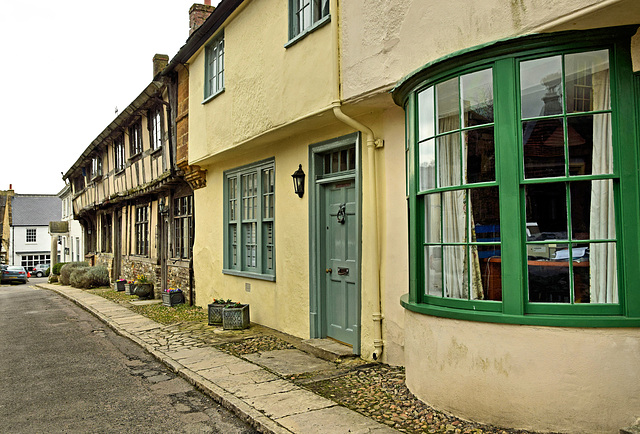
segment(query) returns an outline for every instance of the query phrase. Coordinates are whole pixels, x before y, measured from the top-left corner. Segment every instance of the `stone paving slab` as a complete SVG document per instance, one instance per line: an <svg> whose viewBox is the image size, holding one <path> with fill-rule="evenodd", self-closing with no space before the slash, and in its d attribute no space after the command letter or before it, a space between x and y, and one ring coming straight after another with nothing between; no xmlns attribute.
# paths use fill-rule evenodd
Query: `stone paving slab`
<svg viewBox="0 0 640 434"><path fill-rule="evenodd" d="M213 348L212 344L245 339L257 335L255 330L248 329L237 333L214 329L207 329L207 335L216 334L221 337L204 340L194 339L190 334L202 329L202 325L194 326L192 332L173 326L164 326L113 302L78 289L57 285L41 284L36 287L54 291L89 311L117 332L141 346L187 381L199 388L261 432L270 433L388 433L396 431L287 381L285 376L334 369L335 365L297 350L274 350L237 357ZM170 394L173 389L181 387L178 382L172 383L159 379L155 387L161 388Z"/></svg>

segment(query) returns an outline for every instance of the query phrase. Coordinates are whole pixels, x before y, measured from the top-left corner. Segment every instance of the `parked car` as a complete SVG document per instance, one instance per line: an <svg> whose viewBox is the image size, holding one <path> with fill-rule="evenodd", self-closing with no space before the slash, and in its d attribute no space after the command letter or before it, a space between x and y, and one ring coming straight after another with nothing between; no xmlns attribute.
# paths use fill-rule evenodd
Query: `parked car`
<svg viewBox="0 0 640 434"><path fill-rule="evenodd" d="M21 266L8 266L4 269L2 269L2 274L1 281L6 281L11 282L16 281L21 282L26 284L28 281L28 274L25 268Z"/></svg>
<svg viewBox="0 0 640 434"><path fill-rule="evenodd" d="M47 268L48 270L50 266L49 264L39 264L35 266L30 270L30 272L31 276L41 277L45 276Z"/></svg>

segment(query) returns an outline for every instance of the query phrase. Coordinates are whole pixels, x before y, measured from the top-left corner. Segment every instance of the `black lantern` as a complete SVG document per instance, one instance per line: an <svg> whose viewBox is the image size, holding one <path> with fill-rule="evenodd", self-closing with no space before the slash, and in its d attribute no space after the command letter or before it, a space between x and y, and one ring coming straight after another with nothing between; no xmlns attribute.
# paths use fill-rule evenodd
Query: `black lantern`
<svg viewBox="0 0 640 434"><path fill-rule="evenodd" d="M292 175L294 186L294 191L301 199L304 194L304 186L305 174L300 163L299 167Z"/></svg>

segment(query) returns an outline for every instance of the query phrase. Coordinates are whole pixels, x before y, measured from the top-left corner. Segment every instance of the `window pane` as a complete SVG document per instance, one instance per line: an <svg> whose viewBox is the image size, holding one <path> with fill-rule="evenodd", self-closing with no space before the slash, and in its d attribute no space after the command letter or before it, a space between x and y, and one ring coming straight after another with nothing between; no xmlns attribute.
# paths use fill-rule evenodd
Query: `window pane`
<svg viewBox="0 0 640 434"><path fill-rule="evenodd" d="M476 245L478 254L478 260L480 267L483 300L502 301L501 276L501 254L500 245ZM478 284L477 279L471 281L475 293L480 293L479 288L475 288Z"/></svg>
<svg viewBox="0 0 640 434"><path fill-rule="evenodd" d="M613 184L613 180L592 180L594 181L572 182L571 187L572 233L573 239L580 240L588 239L597 240L612 240L616 238L615 218Z"/></svg>
<svg viewBox="0 0 640 434"><path fill-rule="evenodd" d="M464 112L464 122L466 127L485 124L493 122L493 83L492 70L488 69L461 76L462 105Z"/></svg>
<svg viewBox="0 0 640 434"><path fill-rule="evenodd" d="M550 261L528 260L528 276L529 302L560 303L570 303L570 286L569 261ZM568 245L559 245L563 251Z"/></svg>
<svg viewBox="0 0 640 434"><path fill-rule="evenodd" d="M526 213L527 229L530 235L527 240L532 241L561 240L567 240L567 212L565 183L549 183L543 184L526 185L525 190Z"/></svg>
<svg viewBox="0 0 640 434"><path fill-rule="evenodd" d="M609 174L613 173L613 157L611 131L611 114L597 114L596 115L571 117L567 119L567 129L570 169L570 175Z"/></svg>
<svg viewBox="0 0 640 434"><path fill-rule="evenodd" d="M444 297L468 299L468 285L466 275L466 270L467 266L466 261L467 246L443 246L442 250L443 254Z"/></svg>
<svg viewBox="0 0 640 434"><path fill-rule="evenodd" d="M536 178L565 176L565 161L564 132L562 119L549 119L545 120L523 122L524 169L525 173L525 178L529 179Z"/></svg>
<svg viewBox="0 0 640 434"><path fill-rule="evenodd" d="M351 147L348 151L348 157L349 161L348 170L355 170L356 168L356 156L355 147Z"/></svg>
<svg viewBox="0 0 640 434"><path fill-rule="evenodd" d="M443 238L443 242L448 243L458 243L467 241L466 232L466 192L462 190L442 192L442 200Z"/></svg>
<svg viewBox="0 0 640 434"><path fill-rule="evenodd" d="M425 243L439 243L442 241L441 234L441 204L440 193L425 195Z"/></svg>
<svg viewBox="0 0 640 434"><path fill-rule="evenodd" d="M418 94L418 98L419 136L420 141L435 135L434 114L434 88L432 86Z"/></svg>
<svg viewBox="0 0 640 434"><path fill-rule="evenodd" d="M561 56L556 56L547 58L523 62L520 65L521 110L522 112L522 118L527 118L557 114L562 114L562 73Z"/></svg>
<svg viewBox="0 0 640 434"><path fill-rule="evenodd" d="M420 190L422 191L436 187L435 182L435 139L431 139L419 144L419 170Z"/></svg>
<svg viewBox="0 0 640 434"><path fill-rule="evenodd" d="M570 54L565 57L565 61L567 113L597 110L608 110L610 106L609 77L609 55L608 50L600 50L591 52Z"/></svg>
<svg viewBox="0 0 640 434"><path fill-rule="evenodd" d="M466 169L465 171L466 183L488 182L495 181L495 159L494 136L494 131L493 127L487 127L463 132L463 136L465 147L465 161Z"/></svg>
<svg viewBox="0 0 640 434"><path fill-rule="evenodd" d="M438 246L425 246L425 294L437 296L442 296L442 247Z"/></svg>
<svg viewBox="0 0 640 434"><path fill-rule="evenodd" d="M459 97L458 79L456 77L445 82L436 85L438 128L439 133L442 133L455 130L460 128Z"/></svg>
<svg viewBox="0 0 640 434"><path fill-rule="evenodd" d="M461 185L461 166L460 143L460 132L446 135L437 138L438 166L437 168L439 181L438 186L441 187Z"/></svg>
<svg viewBox="0 0 640 434"><path fill-rule="evenodd" d="M616 248L616 243L591 243L588 250L589 254L587 262L589 265L589 279L585 283L590 285L588 301L585 301L584 290L582 294L581 302L598 303L618 303L617 269ZM581 294L576 290L576 303ZM581 272L574 265L574 274Z"/></svg>
<svg viewBox="0 0 640 434"><path fill-rule="evenodd" d="M476 242L500 242L500 227L499 208L498 187L492 187L488 188L477 188L469 190L471 206L470 205L471 212L470 227L472 228L471 241Z"/></svg>

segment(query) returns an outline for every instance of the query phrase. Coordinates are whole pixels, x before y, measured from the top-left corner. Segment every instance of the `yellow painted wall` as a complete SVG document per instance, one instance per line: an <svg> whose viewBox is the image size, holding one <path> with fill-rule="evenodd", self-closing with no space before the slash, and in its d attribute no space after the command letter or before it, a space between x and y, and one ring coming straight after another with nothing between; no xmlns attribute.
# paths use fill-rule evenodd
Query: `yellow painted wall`
<svg viewBox="0 0 640 434"><path fill-rule="evenodd" d="M438 318L406 311L406 327L413 332L406 335L406 362L407 384L414 394L436 408L470 420L528 430L581 433L617 433L619 429L634 424L640 412L640 333L638 329L626 328L593 329L589 328L546 327L494 324Z"/></svg>
<svg viewBox="0 0 640 434"><path fill-rule="evenodd" d="M225 51L224 56L224 92L203 105L205 61L204 49L200 50L190 61L189 142L189 164L199 164L208 158L273 128L330 105L332 92L330 26L325 26L315 31L299 42L285 49L284 45L288 42L288 0L262 0L250 2L224 26Z"/></svg>

